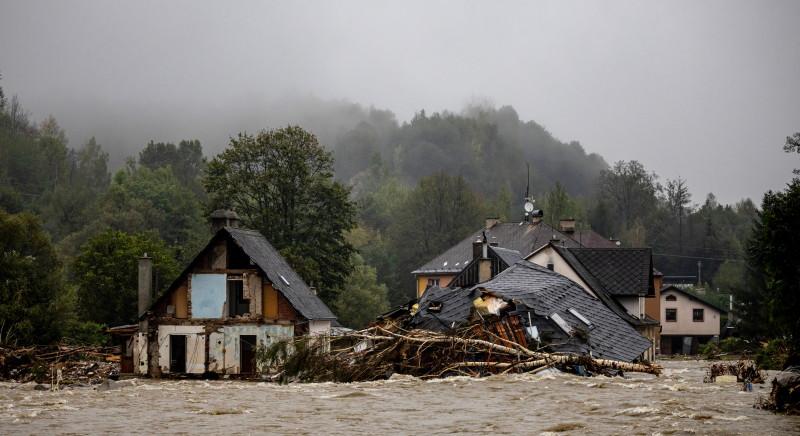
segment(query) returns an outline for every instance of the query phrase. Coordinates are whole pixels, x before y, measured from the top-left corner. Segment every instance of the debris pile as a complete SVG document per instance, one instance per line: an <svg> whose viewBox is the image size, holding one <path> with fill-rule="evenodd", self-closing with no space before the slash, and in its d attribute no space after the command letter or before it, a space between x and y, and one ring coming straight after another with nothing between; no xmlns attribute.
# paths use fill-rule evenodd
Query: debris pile
<svg viewBox="0 0 800 436"><path fill-rule="evenodd" d="M602 374L617 375L624 371L660 374L660 366L599 359L584 355L564 353L551 353L529 348L523 326L515 316L484 323L473 323L448 333L419 329L405 329L398 323L390 321L361 330L326 338L302 338L276 344L261 354L263 366L273 368L279 381L326 382L350 382L386 379L395 374L411 375L422 378L435 378L459 375L476 376L512 373L535 372L552 367L585 375Z"/></svg>
<svg viewBox="0 0 800 436"><path fill-rule="evenodd" d="M765 409L793 415L800 415L800 367L790 367L776 375L772 382L772 388L770 395L767 399L760 398L756 405L757 408Z"/></svg>
<svg viewBox="0 0 800 436"><path fill-rule="evenodd" d="M745 360L743 359L735 362L716 362L709 365L704 382L713 384L718 376L736 376L737 382L746 383L753 383L762 384L765 380L765 371L759 370L755 362L751 360Z"/></svg>
<svg viewBox="0 0 800 436"><path fill-rule="evenodd" d="M97 384L108 378L116 378L119 373L119 350L112 347L72 346L62 345L21 347L0 347L0 379L24 382L50 383L54 385L87 384Z"/></svg>

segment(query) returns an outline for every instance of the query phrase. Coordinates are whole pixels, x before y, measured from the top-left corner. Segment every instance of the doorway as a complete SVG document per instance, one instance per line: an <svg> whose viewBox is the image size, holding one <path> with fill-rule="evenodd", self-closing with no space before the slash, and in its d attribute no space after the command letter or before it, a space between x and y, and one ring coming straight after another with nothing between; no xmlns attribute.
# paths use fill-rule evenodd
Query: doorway
<svg viewBox="0 0 800 436"><path fill-rule="evenodd" d="M255 373L255 354L257 343L256 335L240 335L240 374L251 374Z"/></svg>
<svg viewBox="0 0 800 436"><path fill-rule="evenodd" d="M170 335L170 373L186 373L186 349L187 337L184 335Z"/></svg>

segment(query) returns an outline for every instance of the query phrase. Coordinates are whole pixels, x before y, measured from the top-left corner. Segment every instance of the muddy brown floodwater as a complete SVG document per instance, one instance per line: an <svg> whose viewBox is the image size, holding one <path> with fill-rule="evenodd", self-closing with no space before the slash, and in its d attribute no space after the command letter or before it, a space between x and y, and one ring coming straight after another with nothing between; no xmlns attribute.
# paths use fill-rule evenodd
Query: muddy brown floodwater
<svg viewBox="0 0 800 436"><path fill-rule="evenodd" d="M791 434L800 431L800 417L776 415L752 407L759 394L766 395L770 387L755 385L753 392L741 392L737 385L703 384L705 362L665 361L662 377L632 374L625 378L585 378L559 373L501 376L478 379L461 377L429 381L397 376L387 381L346 384L299 384L287 385L234 381L172 381L136 380L119 389L98 391L88 388L75 388L54 392L33 390L28 386L7 383L0 385L0 434L169 433L245 434L256 433L301 434L489 433L530 434L550 433L569 434Z"/></svg>

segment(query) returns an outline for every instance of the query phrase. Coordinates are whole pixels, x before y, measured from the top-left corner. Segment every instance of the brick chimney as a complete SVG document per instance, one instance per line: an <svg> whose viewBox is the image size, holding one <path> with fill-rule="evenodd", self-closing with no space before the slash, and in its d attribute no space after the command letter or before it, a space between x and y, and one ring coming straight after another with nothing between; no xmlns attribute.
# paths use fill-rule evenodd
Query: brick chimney
<svg viewBox="0 0 800 436"><path fill-rule="evenodd" d="M575 232L576 228L576 220L573 218L564 218L559 221L559 230L564 233L571 234Z"/></svg>
<svg viewBox="0 0 800 436"><path fill-rule="evenodd" d="M146 312L151 304L153 288L153 267L152 258L148 257L147 253L144 253L142 257L139 258L138 267L138 313L140 316Z"/></svg>
<svg viewBox="0 0 800 436"><path fill-rule="evenodd" d="M224 209L217 209L209 216L212 232L215 233L224 227L239 227L240 219L238 215L235 211Z"/></svg>

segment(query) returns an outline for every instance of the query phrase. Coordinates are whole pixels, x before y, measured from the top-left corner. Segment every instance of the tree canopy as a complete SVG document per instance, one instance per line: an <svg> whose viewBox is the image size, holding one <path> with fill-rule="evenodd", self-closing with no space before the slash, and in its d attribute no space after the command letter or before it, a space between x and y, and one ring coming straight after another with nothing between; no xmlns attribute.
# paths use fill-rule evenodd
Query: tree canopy
<svg viewBox="0 0 800 436"><path fill-rule="evenodd" d="M246 225L262 232L308 283L320 289L320 295L325 301L332 302L351 270L350 259L355 249L345 240L345 233L355 226L355 205L349 198L349 189L333 179L333 156L321 146L314 135L295 125L284 128L260 132L256 135L240 134L231 140L229 147L210 162L204 182L214 206L235 209Z"/></svg>

